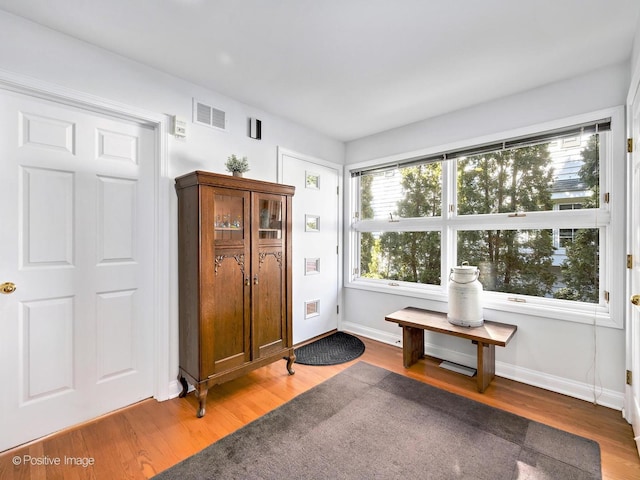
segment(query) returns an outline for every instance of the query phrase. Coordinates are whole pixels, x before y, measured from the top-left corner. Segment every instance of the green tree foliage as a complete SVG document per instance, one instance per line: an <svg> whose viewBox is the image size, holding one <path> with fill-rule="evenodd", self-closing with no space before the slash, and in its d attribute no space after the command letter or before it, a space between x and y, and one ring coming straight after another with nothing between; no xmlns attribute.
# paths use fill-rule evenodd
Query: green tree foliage
<svg viewBox="0 0 640 480"><path fill-rule="evenodd" d="M377 265L371 265L374 260L377 264L377 258L374 251L374 237L372 233L364 232L361 235L360 273L364 276L368 276L372 271L377 273ZM373 179L372 175L365 175L360 178L361 191L360 195L361 201L361 210L360 215L362 219L368 219L373 218L373 210L371 206L372 195L371 188L371 184Z"/></svg>
<svg viewBox="0 0 640 480"><path fill-rule="evenodd" d="M547 145L545 144L467 157L458 164L458 215L528 212L552 209L550 190L553 176ZM481 280L486 288L498 291L527 295L544 296L551 292L555 278L552 272L553 236L551 230L486 230L482 231L459 231L458 236L458 260L480 266L483 273Z"/></svg>
<svg viewBox="0 0 640 480"><path fill-rule="evenodd" d="M441 201L442 189L441 185L442 171L442 164L439 162L404 168L401 170L402 178L402 185L404 192L404 198L398 202L398 209L397 213L403 218L410 218L436 216L441 215Z"/></svg>
<svg viewBox="0 0 640 480"><path fill-rule="evenodd" d="M395 280L428 284L440 284L440 232L384 232L379 239L380 250L385 258L386 274L384 278Z"/></svg>
<svg viewBox="0 0 640 480"><path fill-rule="evenodd" d="M440 231L435 232L384 232L376 240L371 234L361 233L361 275L368 277L431 284L440 284L441 238ZM441 193L442 164L437 163L416 166L400 169L403 198L398 202L396 215L405 218L436 216L441 215ZM370 183L361 183L362 193L366 199L367 207L370 207ZM365 192L365 188L369 188L369 192Z"/></svg>
<svg viewBox="0 0 640 480"><path fill-rule="evenodd" d="M508 293L595 302L598 298L598 229L576 229L573 243L567 246L567 258L562 267L565 287L554 293L557 280L552 263L553 248L553 229L507 230L489 230L459 231L457 238L457 257L459 263L466 261L481 268L481 279L486 289ZM547 143L473 156L458 160L457 175L457 207L459 216L523 212L548 211L552 209L551 188L554 180L552 162ZM387 231L381 234L361 233L361 275L365 277L431 284L440 284L442 235L439 231ZM399 169L402 197L393 213L403 219L442 216L442 162ZM597 139L595 135L582 152L584 164L580 172L581 179L594 194L583 204L584 208L597 208L599 167ZM361 219L373 219L374 213L371 205L374 174L361 177Z"/></svg>
<svg viewBox="0 0 640 480"><path fill-rule="evenodd" d="M553 297L557 298L595 303L599 302L599 232L597 228L591 229L580 229L575 233L573 241L566 246L566 258L562 266L562 271L566 286L555 293ZM584 161L579 173L580 178L585 184L586 189L592 192L591 196L583 202L583 208L597 208L599 199L599 154L598 135L593 135L581 153Z"/></svg>

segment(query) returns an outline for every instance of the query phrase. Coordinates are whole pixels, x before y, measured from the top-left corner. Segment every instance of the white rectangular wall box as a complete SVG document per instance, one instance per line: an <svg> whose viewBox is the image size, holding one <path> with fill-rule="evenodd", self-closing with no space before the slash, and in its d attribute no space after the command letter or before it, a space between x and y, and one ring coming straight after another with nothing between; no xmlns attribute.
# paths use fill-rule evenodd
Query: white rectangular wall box
<svg viewBox="0 0 640 480"><path fill-rule="evenodd" d="M172 134L177 137L186 138L187 132L186 134L187 123L185 119L181 117L177 116L173 116L172 127Z"/></svg>

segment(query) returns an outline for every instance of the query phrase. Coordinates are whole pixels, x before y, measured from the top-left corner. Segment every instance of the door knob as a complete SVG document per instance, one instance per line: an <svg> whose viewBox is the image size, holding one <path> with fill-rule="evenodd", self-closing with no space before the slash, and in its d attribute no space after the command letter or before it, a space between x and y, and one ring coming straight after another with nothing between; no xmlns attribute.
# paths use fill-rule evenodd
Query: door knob
<svg viewBox="0 0 640 480"><path fill-rule="evenodd" d="M636 294L637 295L633 295L630 300L633 305L640 306L640 295Z"/></svg>
<svg viewBox="0 0 640 480"><path fill-rule="evenodd" d="M5 294L9 294L13 293L16 289L16 285L14 283L10 282L5 282L0 285L0 293Z"/></svg>

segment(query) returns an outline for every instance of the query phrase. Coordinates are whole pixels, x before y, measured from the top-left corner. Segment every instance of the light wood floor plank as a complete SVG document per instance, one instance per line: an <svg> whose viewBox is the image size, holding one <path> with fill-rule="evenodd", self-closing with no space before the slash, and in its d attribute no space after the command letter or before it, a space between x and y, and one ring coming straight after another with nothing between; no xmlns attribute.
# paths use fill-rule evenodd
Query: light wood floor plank
<svg viewBox="0 0 640 480"><path fill-rule="evenodd" d="M196 418L197 401L193 395L162 402L147 400L95 420L0 454L0 476L3 480L28 479L146 479L166 469L338 373L353 363L322 367L314 367L296 364L296 375L287 375L284 361L257 370L243 377L211 389L208 396L206 416L201 419ZM407 370L402 367L402 349L364 338L366 352L358 359L472 399L598 441L601 447L604 480L640 480L640 463L631 428L618 411L498 377L491 384L483 395L477 392L475 379L439 368L436 359L423 359ZM16 455L22 459L26 455L43 458L85 457L94 459L95 465L89 467L75 466L14 466L12 460Z"/></svg>

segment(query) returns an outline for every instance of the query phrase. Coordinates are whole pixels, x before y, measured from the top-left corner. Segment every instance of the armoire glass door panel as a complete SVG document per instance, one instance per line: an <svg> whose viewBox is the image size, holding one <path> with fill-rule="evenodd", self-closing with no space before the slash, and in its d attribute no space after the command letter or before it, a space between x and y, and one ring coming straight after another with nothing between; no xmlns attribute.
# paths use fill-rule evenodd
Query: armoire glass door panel
<svg viewBox="0 0 640 480"><path fill-rule="evenodd" d="M258 228L259 239L282 239L282 229L283 225L282 210L282 200L265 199L261 198L259 200L259 230Z"/></svg>
<svg viewBox="0 0 640 480"><path fill-rule="evenodd" d="M215 238L216 241L226 241L243 240L245 235L244 202L245 197L219 194L215 194L214 207L215 214L214 218Z"/></svg>

